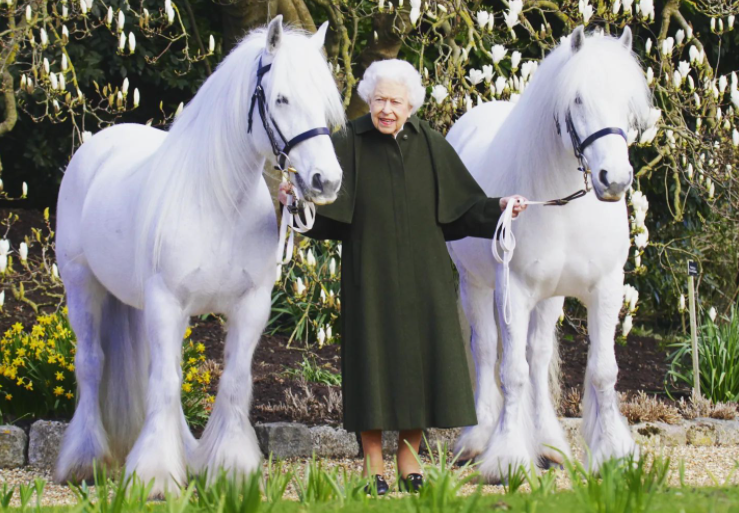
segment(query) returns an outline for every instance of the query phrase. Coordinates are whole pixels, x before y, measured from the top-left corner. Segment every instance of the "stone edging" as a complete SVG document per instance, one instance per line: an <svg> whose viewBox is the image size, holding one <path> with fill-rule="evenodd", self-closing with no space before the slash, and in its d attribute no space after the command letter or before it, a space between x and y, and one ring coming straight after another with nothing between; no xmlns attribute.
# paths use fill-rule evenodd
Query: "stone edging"
<svg viewBox="0 0 739 513"><path fill-rule="evenodd" d="M356 434L348 432L341 428L324 425L309 427L300 423L278 422L258 424L254 427L264 455L271 453L278 458L307 457L314 453L319 458L330 458L357 457L361 452ZM673 447L682 445L705 446L739 446L739 420L718 420L701 418L672 425L660 422L649 422L629 426L637 443L644 445ZM32 424L28 434L17 426L0 426L0 468L13 468L27 465L38 468L52 468L56 460L67 423L41 420ZM458 429L429 429L426 434L430 446L436 450L437 443L446 444L451 448L459 433ZM560 421L573 448L582 445L580 432L581 418L565 418ZM397 434L386 431L383 438L383 449L387 452L394 452L397 446Z"/></svg>

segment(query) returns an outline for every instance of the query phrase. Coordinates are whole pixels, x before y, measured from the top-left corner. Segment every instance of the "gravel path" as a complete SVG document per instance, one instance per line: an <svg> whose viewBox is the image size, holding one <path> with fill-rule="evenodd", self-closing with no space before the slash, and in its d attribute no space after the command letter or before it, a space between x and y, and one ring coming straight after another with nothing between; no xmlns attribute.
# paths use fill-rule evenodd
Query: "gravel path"
<svg viewBox="0 0 739 513"><path fill-rule="evenodd" d="M704 447L682 446L663 450L663 455L671 458L672 466L671 483L674 487L680 485L678 468L680 460L684 462L685 484L698 487L713 486L724 483L728 477L730 484L739 484L739 472L732 472L739 461L739 447ZM42 503L44 505L59 505L76 503L75 495L69 487L51 484L51 472L25 469L0 469L0 483L7 483L9 487L21 484L32 484L37 477L46 480ZM361 472L363 460L355 459L323 460L324 468L343 468L355 472ZM386 457L385 474L391 485L394 480L395 471L392 462ZM558 471L557 484L559 489L569 488L569 482L564 471ZM504 492L503 486L485 485L482 490L487 494L500 494ZM284 498L298 500L294 487L290 485ZM309 460L302 458L289 461L300 469ZM468 485L462 490L462 494L473 493L475 485ZM18 504L18 500L15 496L12 504ZM31 499L31 504L35 504L35 497ZM520 490L525 491L527 484ZM428 458L424 457L425 462L429 462Z"/></svg>

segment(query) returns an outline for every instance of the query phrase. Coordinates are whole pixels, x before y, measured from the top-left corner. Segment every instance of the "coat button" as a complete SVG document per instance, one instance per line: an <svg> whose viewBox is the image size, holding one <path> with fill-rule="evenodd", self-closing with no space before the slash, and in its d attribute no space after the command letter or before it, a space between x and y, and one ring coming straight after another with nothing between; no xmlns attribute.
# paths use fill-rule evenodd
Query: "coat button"
<svg viewBox="0 0 739 513"><path fill-rule="evenodd" d="M408 139L408 135L406 134L402 136L403 140L407 140Z"/></svg>

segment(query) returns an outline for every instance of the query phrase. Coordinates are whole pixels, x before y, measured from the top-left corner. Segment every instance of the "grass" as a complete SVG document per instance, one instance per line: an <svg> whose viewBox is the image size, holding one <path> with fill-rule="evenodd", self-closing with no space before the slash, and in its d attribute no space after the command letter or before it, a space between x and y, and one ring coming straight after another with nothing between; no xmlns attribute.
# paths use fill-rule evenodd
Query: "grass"
<svg viewBox="0 0 739 513"><path fill-rule="evenodd" d="M309 382L333 386L341 386L341 374L335 373L321 366L316 362L315 357L309 358L304 356L302 361L298 366L298 368L286 369L284 374L288 376Z"/></svg>
<svg viewBox="0 0 739 513"><path fill-rule="evenodd" d="M204 477L194 477L179 496L168 495L164 501L146 502L150 486L134 478L109 479L103 470L96 472L94 489L84 484L74 487L78 503L72 506L40 507L45 483L41 480L11 489L4 485L0 490L0 511L107 513L141 512L182 513L312 513L347 512L420 513L461 513L506 511L528 513L565 513L728 512L739 511L739 488L730 485L734 471L723 480L713 479L715 487L698 489L685 486L680 464L680 485L670 488L668 484L671 473L669 459L647 454L640 460L629 458L604 462L598 475L591 474L578 462L565 462L565 473L569 478L571 490L556 491L556 470L537 473L523 467L510 473L503 494L483 494L483 485L465 486L477 482L478 474L473 468L455 466L455 461L447 457L446 447L439 445L424 468L426 486L417 494L394 494L384 497L368 496L364 491L365 482L359 474L336 468L326 468L321 460L313 458L301 468L269 458L265 470L240 479L222 473L210 485ZM298 500L286 500L283 495L290 485L297 494Z"/></svg>

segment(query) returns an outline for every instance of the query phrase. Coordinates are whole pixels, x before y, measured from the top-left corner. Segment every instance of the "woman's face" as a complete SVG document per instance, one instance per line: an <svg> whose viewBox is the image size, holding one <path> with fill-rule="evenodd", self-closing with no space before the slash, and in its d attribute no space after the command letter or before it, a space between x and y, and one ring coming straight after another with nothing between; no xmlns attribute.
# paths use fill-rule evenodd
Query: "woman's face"
<svg viewBox="0 0 739 513"><path fill-rule="evenodd" d="M408 94L407 87L403 84L395 81L384 79L380 79L377 83L375 90L371 98L370 107L370 112L372 121L377 130L384 134L394 135L399 132L409 116L412 108L408 98Z"/></svg>

